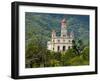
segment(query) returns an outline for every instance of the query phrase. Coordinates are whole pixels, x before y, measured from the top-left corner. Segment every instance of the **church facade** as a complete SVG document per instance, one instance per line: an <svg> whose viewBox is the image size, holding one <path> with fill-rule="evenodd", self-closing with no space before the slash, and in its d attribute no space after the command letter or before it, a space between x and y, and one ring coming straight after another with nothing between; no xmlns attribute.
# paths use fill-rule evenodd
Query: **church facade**
<svg viewBox="0 0 100 81"><path fill-rule="evenodd" d="M59 52L65 51L72 47L72 41L74 38L74 34L72 32L70 33L67 32L67 23L65 18L61 20L61 35L59 36L56 35L56 31L54 29L52 32L51 36L51 40L47 42L47 49L52 51Z"/></svg>

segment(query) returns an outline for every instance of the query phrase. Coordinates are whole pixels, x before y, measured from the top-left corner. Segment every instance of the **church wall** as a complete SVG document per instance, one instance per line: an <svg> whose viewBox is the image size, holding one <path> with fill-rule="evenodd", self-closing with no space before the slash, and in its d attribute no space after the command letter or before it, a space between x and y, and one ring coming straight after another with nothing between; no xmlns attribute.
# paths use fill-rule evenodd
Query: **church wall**
<svg viewBox="0 0 100 81"><path fill-rule="evenodd" d="M55 38L57 39L52 39L52 42L55 43L72 43L72 40L74 39L70 38Z"/></svg>
<svg viewBox="0 0 100 81"><path fill-rule="evenodd" d="M54 44L54 51L56 51L57 53L58 49L58 45L59 47L59 51L63 51L63 46L65 46L65 50L67 50L69 47L69 45L71 49L72 45L71 43L69 44L65 44L67 43L63 44Z"/></svg>

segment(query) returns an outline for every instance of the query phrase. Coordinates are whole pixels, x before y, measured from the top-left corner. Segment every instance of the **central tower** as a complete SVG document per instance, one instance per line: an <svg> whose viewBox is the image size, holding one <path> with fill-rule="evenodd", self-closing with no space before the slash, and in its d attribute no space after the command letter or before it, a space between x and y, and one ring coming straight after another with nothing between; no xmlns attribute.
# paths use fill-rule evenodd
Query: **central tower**
<svg viewBox="0 0 100 81"><path fill-rule="evenodd" d="M67 29L66 31L67 27L66 24L66 19L65 18L61 20L61 37L67 37Z"/></svg>

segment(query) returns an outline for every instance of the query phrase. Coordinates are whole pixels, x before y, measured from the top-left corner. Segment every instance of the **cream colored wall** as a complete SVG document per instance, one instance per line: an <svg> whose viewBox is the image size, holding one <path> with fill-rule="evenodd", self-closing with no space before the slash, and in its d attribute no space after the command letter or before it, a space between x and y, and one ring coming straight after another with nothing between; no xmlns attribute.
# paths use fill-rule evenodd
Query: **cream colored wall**
<svg viewBox="0 0 100 81"><path fill-rule="evenodd" d="M71 48L72 44L54 44L54 51L57 52L58 50L58 46L60 46L60 51L63 51L63 46L67 47L66 48L66 51L70 45Z"/></svg>
<svg viewBox="0 0 100 81"><path fill-rule="evenodd" d="M65 46L66 47L66 51L68 48L70 46L71 47L72 46L72 40L74 40L71 38L70 39L64 38L63 39L59 37L60 38L52 39L52 42L49 42L47 47L48 47L48 50L51 50L57 52L58 51L58 46L60 46L60 51L62 51L63 50L63 46ZM58 40L61 40L58 42ZM71 41L69 42L69 40ZM54 42L53 41L54 40ZM54 48L54 50L53 49ZM65 40L65 41L64 40ZM53 42L53 43L52 43Z"/></svg>
<svg viewBox="0 0 100 81"><path fill-rule="evenodd" d="M69 40L72 42L73 39L71 38L57 38L53 39L52 38L52 43L53 41L54 40L54 43L70 43ZM60 42L57 41L60 40ZM64 40L65 40L65 41L64 42Z"/></svg>

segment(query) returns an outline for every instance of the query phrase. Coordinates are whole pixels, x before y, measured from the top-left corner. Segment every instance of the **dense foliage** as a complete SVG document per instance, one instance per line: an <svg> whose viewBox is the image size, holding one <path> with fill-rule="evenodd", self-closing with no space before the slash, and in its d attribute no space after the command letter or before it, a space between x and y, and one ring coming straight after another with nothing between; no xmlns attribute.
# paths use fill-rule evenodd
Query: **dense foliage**
<svg viewBox="0 0 100 81"><path fill-rule="evenodd" d="M35 43L29 44L29 45L26 51L26 66L27 68L31 67L29 68L38 67L47 67L62 66L69 66L84 65L88 65L89 63L89 48L84 46L85 45L83 45L81 40L77 41L79 42L73 41L73 45L72 48L71 48L64 52L55 52L47 50L45 47L40 44Z"/></svg>

